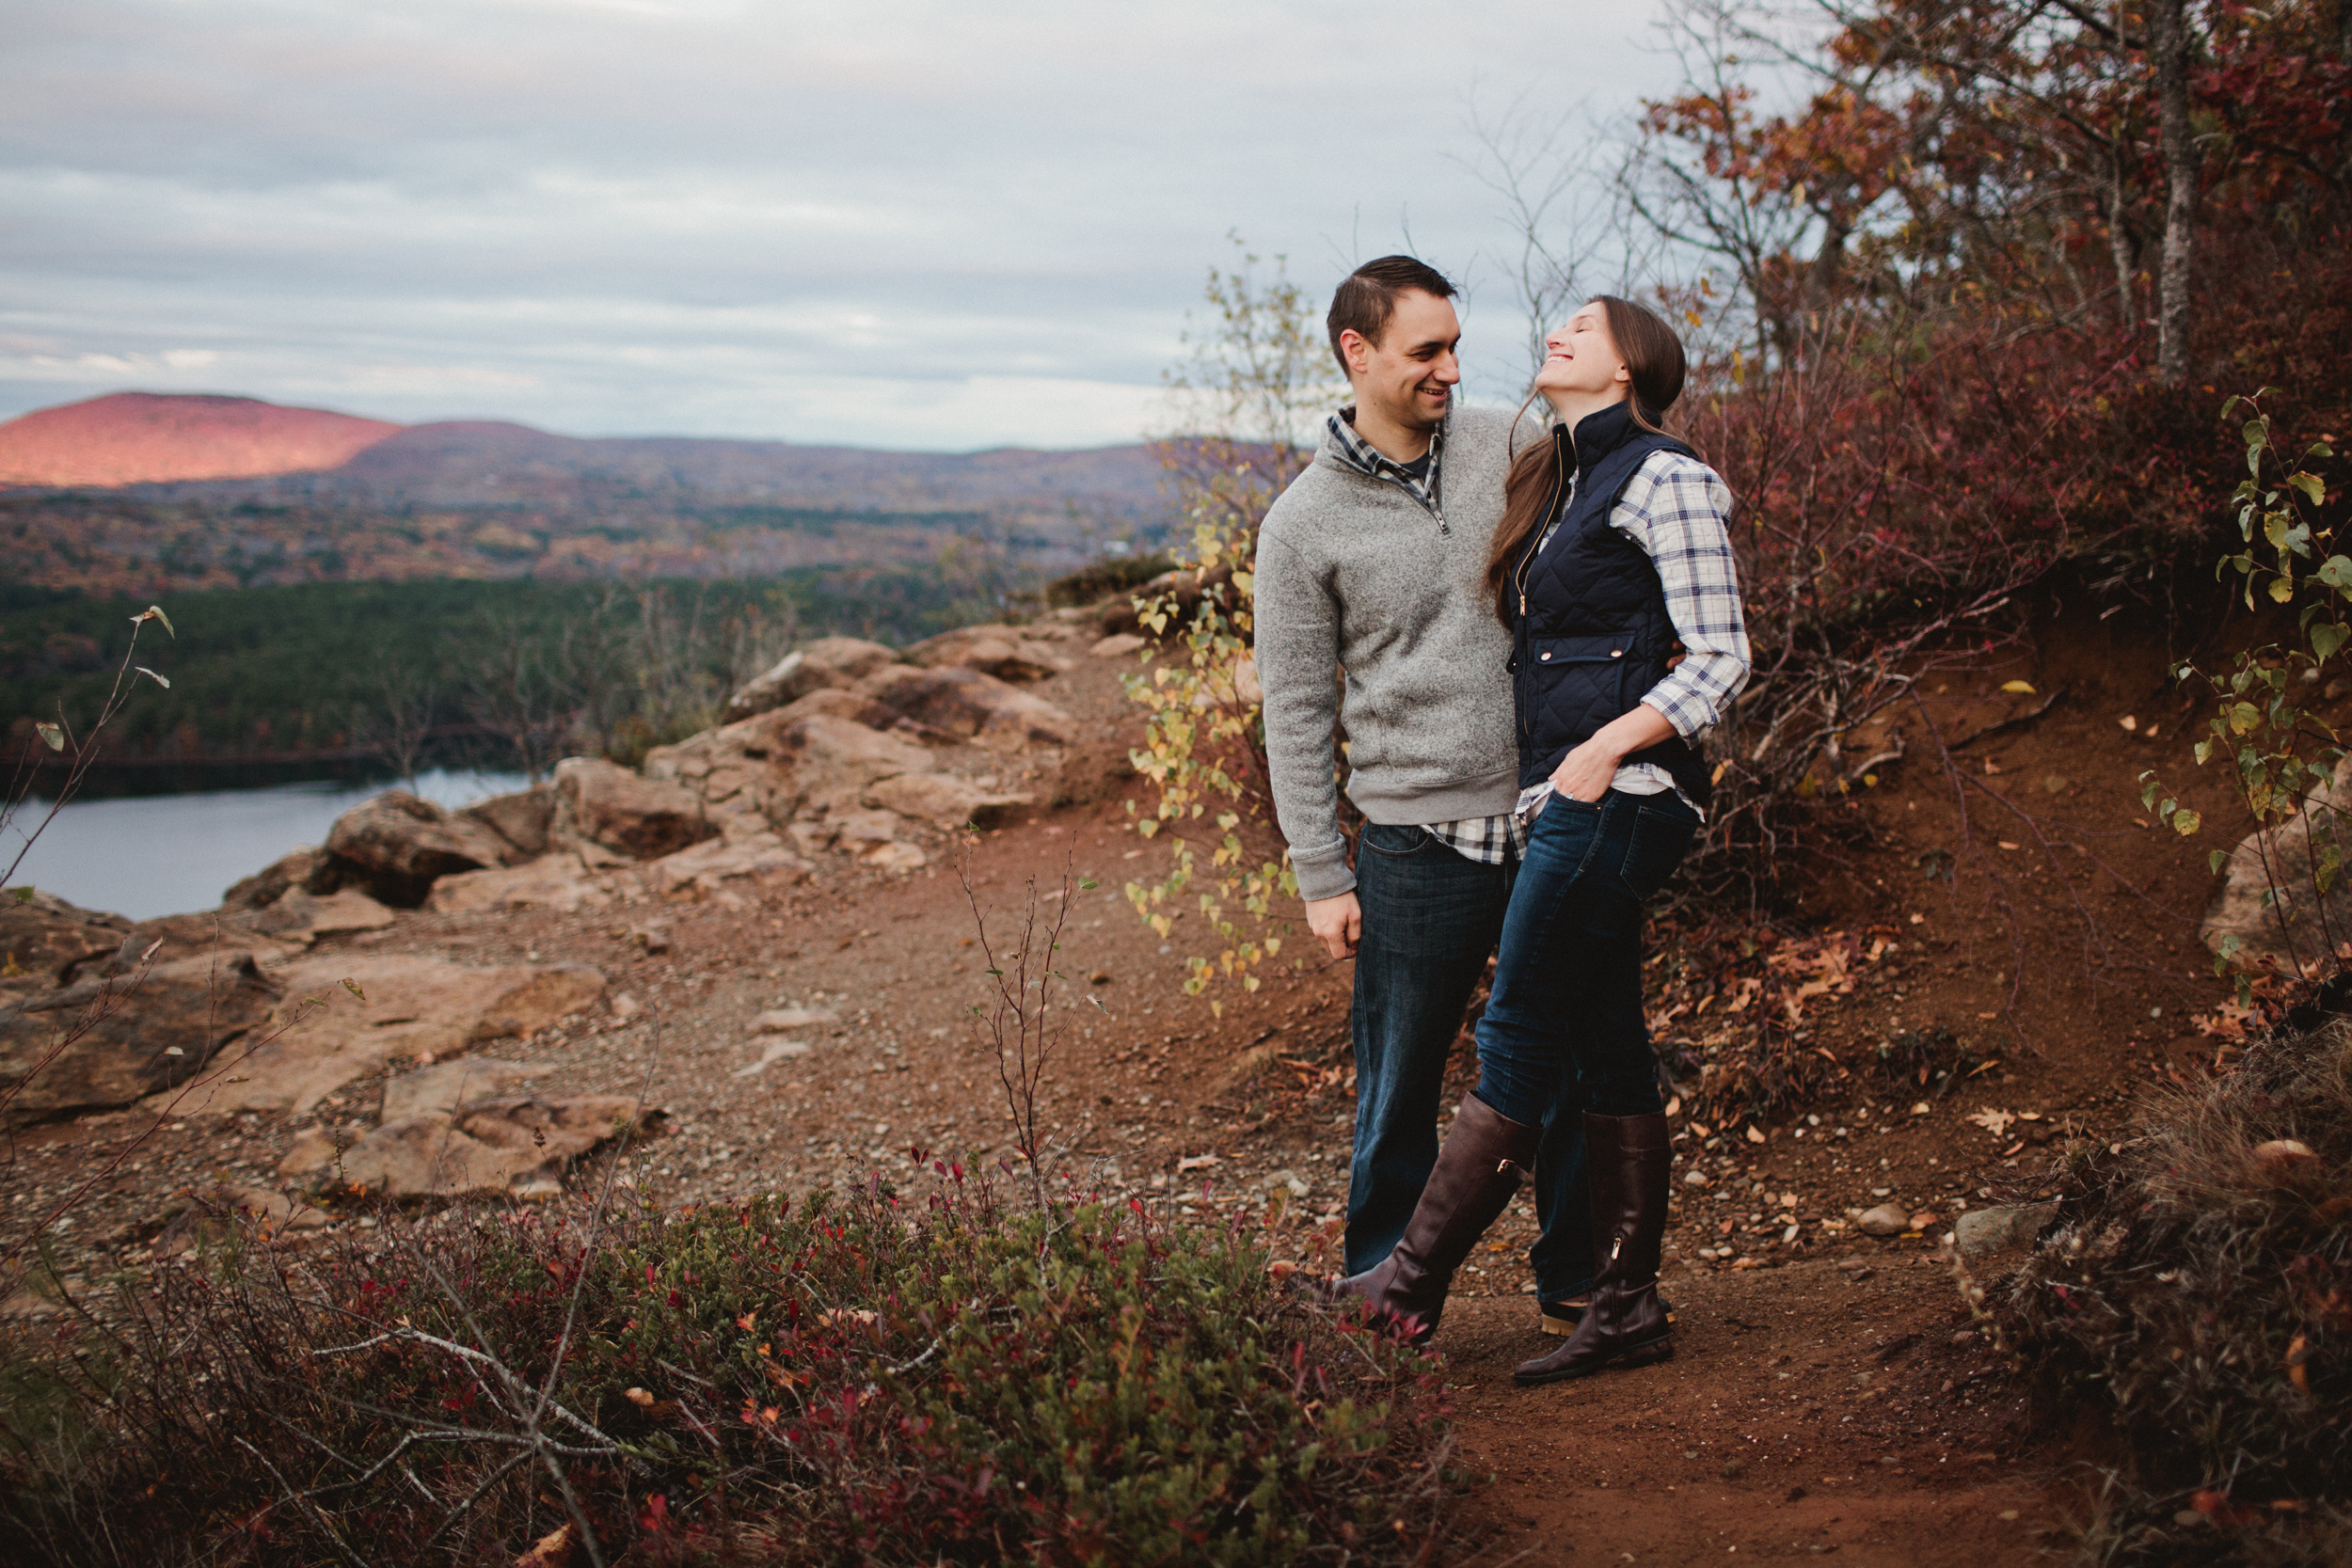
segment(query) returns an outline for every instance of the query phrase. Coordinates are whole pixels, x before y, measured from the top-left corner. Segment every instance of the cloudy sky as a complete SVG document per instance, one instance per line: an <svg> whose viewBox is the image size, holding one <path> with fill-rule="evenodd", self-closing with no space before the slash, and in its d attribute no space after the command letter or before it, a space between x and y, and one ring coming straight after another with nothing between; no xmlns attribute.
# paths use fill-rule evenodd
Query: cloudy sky
<svg viewBox="0 0 2352 1568"><path fill-rule="evenodd" d="M1236 229L1321 293L1355 261L1412 245L1469 283L1472 392L1502 398L1521 371L1505 265L1513 244L1496 198L1463 169L1479 147L1466 121L1520 104L1622 129L1639 95L1673 86L1651 30L1658 0L1498 0L1447 8L1395 0L822 4L667 0L16 0L0 56L0 417L115 389L233 391L400 420L503 417L573 434L695 434L946 449L1131 440L1165 416L1158 385L1204 276Z"/></svg>

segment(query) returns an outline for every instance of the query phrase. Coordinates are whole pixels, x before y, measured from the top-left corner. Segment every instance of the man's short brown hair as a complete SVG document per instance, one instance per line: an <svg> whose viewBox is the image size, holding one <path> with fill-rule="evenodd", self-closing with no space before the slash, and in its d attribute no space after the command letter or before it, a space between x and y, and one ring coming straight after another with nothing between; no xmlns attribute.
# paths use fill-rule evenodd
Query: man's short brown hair
<svg viewBox="0 0 2352 1568"><path fill-rule="evenodd" d="M1349 369L1340 342L1343 332L1352 330L1377 346L1394 311L1396 298L1405 292L1419 291L1441 299L1455 298L1456 289L1444 276L1414 257L1399 254L1376 259L1357 268L1336 290L1327 318L1331 347L1344 377Z"/></svg>

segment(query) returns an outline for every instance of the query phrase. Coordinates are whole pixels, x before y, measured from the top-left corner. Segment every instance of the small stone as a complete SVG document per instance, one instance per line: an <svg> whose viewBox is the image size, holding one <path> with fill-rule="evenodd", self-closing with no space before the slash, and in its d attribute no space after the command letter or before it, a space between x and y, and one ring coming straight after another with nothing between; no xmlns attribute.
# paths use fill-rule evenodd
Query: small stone
<svg viewBox="0 0 2352 1568"><path fill-rule="evenodd" d="M1864 1212L1855 1221L1857 1227L1867 1234L1876 1236L1894 1236L1911 1228L1909 1213L1900 1206L1891 1203L1883 1203Z"/></svg>
<svg viewBox="0 0 2352 1568"><path fill-rule="evenodd" d="M1746 1472L1745 1461L1735 1459L1726 1463L1721 1467L1720 1474L1724 1480L1738 1480Z"/></svg>
<svg viewBox="0 0 2352 1568"><path fill-rule="evenodd" d="M1705 1188L1708 1184L1708 1180L1702 1172L1694 1169L1687 1172L1682 1179L1685 1185L1693 1188Z"/></svg>
<svg viewBox="0 0 2352 1568"><path fill-rule="evenodd" d="M1136 634L1120 633L1103 638L1089 649L1090 657L1105 658L1120 657L1137 651L1145 645L1145 639Z"/></svg>
<svg viewBox="0 0 2352 1568"><path fill-rule="evenodd" d="M1964 1261L1976 1264L2006 1254L2029 1249L2039 1232L2055 1218L2058 1208L2055 1201L2022 1205L2001 1205L1966 1211L1960 1215L1954 1226L1954 1245Z"/></svg>
<svg viewBox="0 0 2352 1568"><path fill-rule="evenodd" d="M2064 794L2072 785L2072 781L2062 774L2053 773L2044 776L2042 783L2045 792L2054 795Z"/></svg>
<svg viewBox="0 0 2352 1568"><path fill-rule="evenodd" d="M1963 1330L1952 1335L1950 1340L1951 1346L1963 1348L1975 1343L1977 1337L1973 1331Z"/></svg>
<svg viewBox="0 0 2352 1568"><path fill-rule="evenodd" d="M667 930L658 927L647 926L632 928L628 933L628 940L635 942L648 955L665 954L671 949Z"/></svg>
<svg viewBox="0 0 2352 1568"><path fill-rule="evenodd" d="M1293 1198L1301 1198L1310 1195L1311 1185L1291 1169L1283 1169L1267 1174L1262 1183L1270 1190L1285 1190Z"/></svg>
<svg viewBox="0 0 2352 1568"><path fill-rule="evenodd" d="M755 1032L767 1033L782 1033L838 1021L836 1013L830 1009L800 1006L764 1011L754 1018Z"/></svg>
<svg viewBox="0 0 2352 1568"><path fill-rule="evenodd" d="M641 1015L644 1009L630 993L623 992L615 996L611 1005L611 1015L615 1022L626 1022Z"/></svg>
<svg viewBox="0 0 2352 1568"><path fill-rule="evenodd" d="M1931 1211L1922 1211L1909 1215L1908 1229L1924 1231L1931 1227L1936 1222L1938 1216Z"/></svg>

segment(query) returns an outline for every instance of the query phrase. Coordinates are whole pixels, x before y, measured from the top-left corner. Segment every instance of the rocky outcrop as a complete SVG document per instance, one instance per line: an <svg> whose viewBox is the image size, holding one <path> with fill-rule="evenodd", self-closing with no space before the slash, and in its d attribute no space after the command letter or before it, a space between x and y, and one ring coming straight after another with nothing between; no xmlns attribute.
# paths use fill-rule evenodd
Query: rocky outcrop
<svg viewBox="0 0 2352 1568"><path fill-rule="evenodd" d="M898 654L884 645L855 639L834 637L820 639L785 657L779 663L743 687L730 697L723 717L731 723L781 708L822 688L850 689L876 671L898 660Z"/></svg>
<svg viewBox="0 0 2352 1568"><path fill-rule="evenodd" d="M577 855L554 853L514 867L478 870L442 879L435 884L423 907L430 912L446 914L488 910L546 909L564 912L611 905L615 897L611 879L587 868Z"/></svg>
<svg viewBox="0 0 2352 1568"><path fill-rule="evenodd" d="M456 815L487 827L513 847L515 858L532 858L547 853L551 847L550 834L554 811L553 792L544 784L524 791L492 798L463 808Z"/></svg>
<svg viewBox="0 0 2352 1568"><path fill-rule="evenodd" d="M65 983L79 965L111 957L131 931L132 922L122 916L85 910L48 894L35 892L28 897L0 899L0 995L45 989Z"/></svg>
<svg viewBox="0 0 2352 1568"><path fill-rule="evenodd" d="M0 1095L14 1091L7 1111L11 1119L24 1120L119 1107L183 1085L223 1048L263 1023L279 1002L280 990L262 974L250 952L156 964L143 974L103 976L41 992L0 1009Z"/></svg>
<svg viewBox="0 0 2352 1568"><path fill-rule="evenodd" d="M949 831L968 824L982 829L998 825L1010 812L1035 804L1033 796L987 792L966 780L941 773L907 773L885 778L873 784L863 798L866 803Z"/></svg>
<svg viewBox="0 0 2352 1568"><path fill-rule="evenodd" d="M603 974L585 964L476 966L426 956L308 956L288 966L282 975L286 990L269 1027L283 1031L259 1046L233 1070L192 1095L183 1110L220 1113L246 1109L310 1110L346 1086L379 1074L397 1058L429 1061L458 1054L482 1042L526 1036L592 1006L606 990Z"/></svg>
<svg viewBox="0 0 2352 1568"><path fill-rule="evenodd" d="M334 892L339 880L339 865L319 847L303 847L290 852L261 871L235 882L223 894L222 908L230 911L256 910L267 907L296 888L315 895Z"/></svg>
<svg viewBox="0 0 2352 1568"><path fill-rule="evenodd" d="M307 1151L314 1164L280 1172L357 1193L397 1198L443 1198L469 1196L553 1196L570 1162L608 1140L641 1128L661 1113L641 1114L638 1101L623 1096L581 1096L563 1100L499 1099L389 1120L337 1154L313 1143Z"/></svg>
<svg viewBox="0 0 2352 1568"><path fill-rule="evenodd" d="M974 670L1007 682L1034 682L1062 673L1069 666L1053 651L1053 640L1029 638L1026 628L999 625L982 625L947 632L910 646L902 656L908 663L930 669L961 668Z"/></svg>
<svg viewBox="0 0 2352 1568"><path fill-rule="evenodd" d="M2223 882L2206 910L2199 933L2207 945L2218 953L2226 937L2234 937L2247 958L2269 953L2287 962L2313 959L2352 936L2352 874L2336 874L2323 896L2315 874L2330 837L2347 873L2352 873L2352 826L2344 816L2352 804L2352 762L2347 762L2325 790L2312 792L2295 817L2243 838L2229 853Z"/></svg>
<svg viewBox="0 0 2352 1568"><path fill-rule="evenodd" d="M754 889L787 886L807 879L812 867L772 831L761 831L707 842L654 862L644 867L644 879L654 892L668 895L689 889L713 894L727 891L732 883Z"/></svg>
<svg viewBox="0 0 2352 1568"><path fill-rule="evenodd" d="M1075 726L1068 714L1043 699L977 670L956 667L930 670L903 667L886 672L867 683L865 689L878 701L917 723L943 734L1011 749L1033 744L1066 745L1074 737Z"/></svg>
<svg viewBox="0 0 2352 1568"><path fill-rule="evenodd" d="M553 836L588 840L633 861L654 860L716 835L699 795L601 759L576 757L559 763L554 773Z"/></svg>
<svg viewBox="0 0 2352 1568"><path fill-rule="evenodd" d="M396 908L421 907L433 882L440 877L505 863L516 852L504 839L479 821L454 815L405 790L390 790L359 804L335 821L325 849L348 871L346 880L358 883L378 901Z"/></svg>

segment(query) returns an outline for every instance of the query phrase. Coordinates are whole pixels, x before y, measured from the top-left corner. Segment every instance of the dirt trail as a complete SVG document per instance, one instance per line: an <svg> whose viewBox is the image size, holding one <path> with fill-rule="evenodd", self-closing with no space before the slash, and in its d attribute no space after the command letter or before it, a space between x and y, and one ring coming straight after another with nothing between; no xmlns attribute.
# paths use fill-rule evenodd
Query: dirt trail
<svg viewBox="0 0 2352 1568"><path fill-rule="evenodd" d="M1510 1366L1542 1348L1519 1256L1534 1222L1522 1202L1467 1275L1443 1335L1465 1465L1497 1479L1471 1505L1502 1532L1479 1560L1691 1562L1773 1553L1920 1564L2026 1560L2077 1496L2056 1450L2035 1437L2018 1388L1969 1323L1935 1240L1961 1206L2033 1195L2051 1142L2119 1130L2136 1088L2209 1048L2186 1016L2217 1000L2192 933L2210 886L2195 847L2138 825L2132 775L2154 762L2201 787L2216 844L2233 832L2216 785L2187 764L2179 715L2160 709L2162 650L2098 626L2044 635L2038 662L1986 672L1927 696L1948 736L2014 718L2061 690L2057 707L1954 754L1972 778L1969 823L1956 817L1944 763L1914 717L1907 761L1850 812L1863 833L1805 900L1820 929L1887 928L1892 944L1806 1015L1814 1042L1847 1067L1807 1117L1686 1131L1665 1288L1677 1311L1679 1354L1667 1365L1533 1392L1510 1386ZM911 1146L989 1161L1008 1151L1002 1092L969 1015L986 992L964 890L939 844L930 865L899 875L828 860L815 881L757 902L644 904L575 914L405 915L392 930L326 941L322 949L592 962L646 1011L624 1020L605 1006L503 1053L555 1066L539 1088L632 1093L648 1072L674 1128L644 1159L644 1181L683 1203L902 1169ZM1041 793L1076 796L980 837L972 847L973 890L994 923L1011 918L1032 876L1054 894L1070 869L1064 969L1089 996L1051 1072L1043 1116L1067 1164L1098 1191L1145 1197L1180 1221L1284 1209L1283 1249L1319 1267L1341 1206L1352 1107L1343 964L1279 973L1257 996L1219 992L1223 1014L1180 992L1189 922L1163 943L1128 910L1120 887L1160 860L1130 832L1114 759L1134 728L1109 664L1094 660L1040 689L1091 728L1070 760L1031 758ZM84 1274L142 1254L173 1191L210 1177L265 1178L297 1129L286 1117L245 1115L160 1130L60 1239ZM13 1236L51 1196L146 1128L119 1115L21 1134L0 1225ZM1965 1037L1979 1067L1962 1082L1920 1086L1869 1076L1875 1041L1933 1026ZM832 1008L808 1054L768 1060L751 1020L783 1006ZM1937 1217L1926 1234L1870 1239L1840 1217L1886 1199ZM1448 1094L1465 1091L1474 1070L1464 1040ZM1661 1020L1669 1041L1704 1020L1696 1013ZM1987 1129L1988 1108L2044 1118ZM365 1115L348 1096L320 1120ZM1998 689L2028 677L2031 699Z"/></svg>

